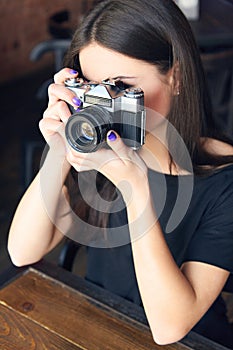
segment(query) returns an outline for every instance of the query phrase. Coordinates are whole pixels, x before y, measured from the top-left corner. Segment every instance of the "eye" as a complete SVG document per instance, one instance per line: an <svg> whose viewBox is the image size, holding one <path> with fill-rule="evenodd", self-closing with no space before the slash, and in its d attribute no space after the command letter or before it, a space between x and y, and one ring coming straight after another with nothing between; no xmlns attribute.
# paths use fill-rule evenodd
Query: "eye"
<svg viewBox="0 0 233 350"><path fill-rule="evenodd" d="M133 84L129 84L123 83L124 85L124 89L134 88L133 87L135 86Z"/></svg>
<svg viewBox="0 0 233 350"><path fill-rule="evenodd" d="M134 78L126 78L122 77L121 81L124 86L124 89L131 88L136 88L138 87L137 80Z"/></svg>
<svg viewBox="0 0 233 350"><path fill-rule="evenodd" d="M129 88L131 88L134 86L131 84L129 84L123 81L124 80L120 80L116 82L116 84L120 89L125 90Z"/></svg>

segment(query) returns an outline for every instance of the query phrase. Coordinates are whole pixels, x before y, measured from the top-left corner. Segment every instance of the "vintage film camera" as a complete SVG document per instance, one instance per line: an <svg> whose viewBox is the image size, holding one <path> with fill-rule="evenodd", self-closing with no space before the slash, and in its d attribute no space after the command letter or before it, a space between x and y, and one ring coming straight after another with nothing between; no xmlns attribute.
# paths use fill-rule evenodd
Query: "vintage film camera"
<svg viewBox="0 0 233 350"><path fill-rule="evenodd" d="M140 148L144 143L145 135L145 122L144 93L140 88L125 88L125 85L118 79L109 79L105 80L100 84L93 82L84 82L84 80L79 78L72 78L65 81L65 86L73 91L82 102L81 110L77 112L72 106L71 109L72 115L68 120L65 130L66 139L71 146L76 150L84 153L97 151L95 150L106 145L106 135L109 130L115 130L123 140L126 145L136 150Z"/></svg>

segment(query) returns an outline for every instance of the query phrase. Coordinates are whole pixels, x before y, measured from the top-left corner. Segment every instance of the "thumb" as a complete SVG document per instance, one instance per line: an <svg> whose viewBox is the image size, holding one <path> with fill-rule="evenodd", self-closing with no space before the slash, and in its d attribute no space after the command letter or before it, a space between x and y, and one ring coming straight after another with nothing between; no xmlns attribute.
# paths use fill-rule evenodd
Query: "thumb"
<svg viewBox="0 0 233 350"><path fill-rule="evenodd" d="M115 131L111 130L107 133L107 143L112 150L120 157L126 157L128 153L128 148L124 143L120 137Z"/></svg>

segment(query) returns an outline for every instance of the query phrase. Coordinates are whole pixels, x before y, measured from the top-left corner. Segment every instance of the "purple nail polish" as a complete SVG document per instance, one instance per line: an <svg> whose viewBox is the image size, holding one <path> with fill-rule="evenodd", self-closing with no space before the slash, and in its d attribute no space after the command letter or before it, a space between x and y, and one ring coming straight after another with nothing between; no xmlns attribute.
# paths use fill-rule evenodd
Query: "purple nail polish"
<svg viewBox="0 0 233 350"><path fill-rule="evenodd" d="M108 140L111 141L115 141L117 137L116 138L116 134L112 131L108 134Z"/></svg>
<svg viewBox="0 0 233 350"><path fill-rule="evenodd" d="M72 98L73 103L77 106L80 107L82 103L82 102L79 98L75 96L75 97Z"/></svg>
<svg viewBox="0 0 233 350"><path fill-rule="evenodd" d="M74 74L74 75L78 73L76 70L72 69L70 70L70 74Z"/></svg>

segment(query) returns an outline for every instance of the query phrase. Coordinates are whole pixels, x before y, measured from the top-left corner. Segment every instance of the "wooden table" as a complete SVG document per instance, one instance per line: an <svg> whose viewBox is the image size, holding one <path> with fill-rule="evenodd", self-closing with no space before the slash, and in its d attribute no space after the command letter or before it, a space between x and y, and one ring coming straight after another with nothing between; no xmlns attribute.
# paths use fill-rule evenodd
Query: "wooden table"
<svg viewBox="0 0 233 350"><path fill-rule="evenodd" d="M7 350L75 350L79 349L102 350L108 349L113 350L119 349L128 350L146 350L150 349L179 350L197 349L202 350L212 349L219 350L226 349L192 332L180 342L162 347L154 343L143 312L142 308L108 292L63 269L49 263L43 261L30 267L22 268L12 268L1 276L0 282L2 287L0 291L0 350Z"/></svg>

